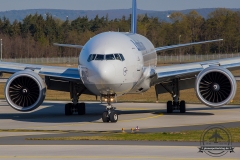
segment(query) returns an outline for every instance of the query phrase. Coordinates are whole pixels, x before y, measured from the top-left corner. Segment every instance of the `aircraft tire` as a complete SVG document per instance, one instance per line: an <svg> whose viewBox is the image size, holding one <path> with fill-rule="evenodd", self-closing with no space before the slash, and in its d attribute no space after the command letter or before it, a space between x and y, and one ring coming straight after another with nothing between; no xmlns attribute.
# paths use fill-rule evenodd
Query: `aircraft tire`
<svg viewBox="0 0 240 160"><path fill-rule="evenodd" d="M118 115L116 111L111 111L110 116L110 120L112 123L116 123L118 120Z"/></svg>
<svg viewBox="0 0 240 160"><path fill-rule="evenodd" d="M78 103L77 106L78 115L85 115L85 109L86 111L85 107L85 103Z"/></svg>
<svg viewBox="0 0 240 160"><path fill-rule="evenodd" d="M186 112L186 108L185 101L181 101L180 104L180 113L185 113Z"/></svg>
<svg viewBox="0 0 240 160"><path fill-rule="evenodd" d="M102 121L105 123L109 122L108 112L106 110L104 113L103 111L102 117Z"/></svg>
<svg viewBox="0 0 240 160"><path fill-rule="evenodd" d="M66 104L65 105L65 115L72 115L73 114L72 111L72 104L70 103Z"/></svg>
<svg viewBox="0 0 240 160"><path fill-rule="evenodd" d="M167 104L167 113L172 113L173 111L173 105L172 101L168 101Z"/></svg>

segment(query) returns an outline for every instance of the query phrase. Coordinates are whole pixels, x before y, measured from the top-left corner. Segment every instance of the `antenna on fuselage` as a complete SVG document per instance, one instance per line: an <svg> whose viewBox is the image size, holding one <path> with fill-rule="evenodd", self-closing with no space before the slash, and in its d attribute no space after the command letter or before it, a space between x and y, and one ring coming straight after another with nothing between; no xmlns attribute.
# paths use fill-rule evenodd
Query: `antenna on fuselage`
<svg viewBox="0 0 240 160"><path fill-rule="evenodd" d="M131 33L135 33L133 34L137 33L137 4L136 0L132 0L132 15L131 19L132 17L131 22Z"/></svg>

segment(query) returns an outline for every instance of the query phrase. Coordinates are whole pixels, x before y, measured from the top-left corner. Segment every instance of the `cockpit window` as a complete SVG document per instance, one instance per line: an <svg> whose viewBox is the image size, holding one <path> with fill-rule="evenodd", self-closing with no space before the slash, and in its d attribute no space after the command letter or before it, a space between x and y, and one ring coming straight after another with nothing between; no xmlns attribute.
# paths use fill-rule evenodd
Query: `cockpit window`
<svg viewBox="0 0 240 160"><path fill-rule="evenodd" d="M89 54L88 61L89 62L95 59L96 55L97 54L91 54L90 56Z"/></svg>
<svg viewBox="0 0 240 160"><path fill-rule="evenodd" d="M125 60L124 56L121 54L119 54L123 62Z"/></svg>
<svg viewBox="0 0 240 160"><path fill-rule="evenodd" d="M121 62L121 56L120 58L119 54L114 54L114 55L116 59L116 60L120 60Z"/></svg>
<svg viewBox="0 0 240 160"><path fill-rule="evenodd" d="M95 59L96 60L104 60L104 55L98 54Z"/></svg>
<svg viewBox="0 0 240 160"><path fill-rule="evenodd" d="M117 54L109 54L105 55L101 54L93 54L89 55L88 59L87 61L89 62L95 60L101 61L104 60L115 60L124 61L125 59L123 55L121 54L119 54L115 53Z"/></svg>
<svg viewBox="0 0 240 160"><path fill-rule="evenodd" d="M117 60L124 61L125 59L123 55L121 54L114 54L116 59Z"/></svg>
<svg viewBox="0 0 240 160"><path fill-rule="evenodd" d="M115 58L113 54L110 54L106 55L106 60L115 60Z"/></svg>

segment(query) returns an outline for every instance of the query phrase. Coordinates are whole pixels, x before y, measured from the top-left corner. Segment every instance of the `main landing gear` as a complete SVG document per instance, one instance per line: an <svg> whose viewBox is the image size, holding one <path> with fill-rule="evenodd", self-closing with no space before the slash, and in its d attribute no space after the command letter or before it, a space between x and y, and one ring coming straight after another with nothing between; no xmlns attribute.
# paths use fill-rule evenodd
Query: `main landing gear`
<svg viewBox="0 0 240 160"><path fill-rule="evenodd" d="M113 98L114 96L112 95L108 95L105 97L107 101L107 104L106 111L103 112L102 117L102 121L106 123L109 122L116 123L118 120L118 115L116 111L115 110L116 108L111 105L111 103L113 100L112 96Z"/></svg>
<svg viewBox="0 0 240 160"><path fill-rule="evenodd" d="M172 113L174 109L175 110L179 110L181 114L182 113L185 113L186 111L185 101L179 101L181 102L177 101L179 102L172 101L168 101L167 104L167 113Z"/></svg>
<svg viewBox="0 0 240 160"><path fill-rule="evenodd" d="M72 103L69 103L65 105L65 115L71 115L75 113L79 115L85 115L86 110L85 107L85 103L78 103L79 96L84 92L85 88L79 88L80 85L79 85L75 83L70 83L70 96L72 100Z"/></svg>
<svg viewBox="0 0 240 160"><path fill-rule="evenodd" d="M162 85L172 96L173 100L174 101L168 101L167 104L167 113L171 113L175 110L179 110L181 114L186 112L186 106L185 101L179 101L180 94L179 85L179 79L174 79L172 82L172 88L170 91L166 86Z"/></svg>
<svg viewBox="0 0 240 160"><path fill-rule="evenodd" d="M85 115L85 103L78 103L74 105L73 103L69 103L65 105L65 115L71 115L75 113L77 113L79 115Z"/></svg>

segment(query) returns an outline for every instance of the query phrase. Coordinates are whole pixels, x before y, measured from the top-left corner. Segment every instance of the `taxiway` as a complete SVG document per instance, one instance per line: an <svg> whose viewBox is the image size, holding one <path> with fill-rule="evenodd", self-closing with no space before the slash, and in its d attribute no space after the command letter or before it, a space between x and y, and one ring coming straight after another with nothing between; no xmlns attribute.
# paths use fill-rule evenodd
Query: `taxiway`
<svg viewBox="0 0 240 160"><path fill-rule="evenodd" d="M216 109L207 107L201 104L187 104L187 112L183 114L177 112L170 114L166 114L166 105L158 103L116 103L113 105L117 108L119 115L119 121L116 123L102 123L101 116L106 104L102 103L90 102L86 102L86 115L82 116L77 115L67 116L64 115L64 104L68 102L50 101L46 101L37 109L31 112L25 113L18 112L13 109L2 99L0 102L0 129L48 130L66 130L89 131L119 131L123 128L129 130L138 126L141 131L152 132L158 132L168 128L177 128L180 130L187 128L187 130L197 129L195 128L198 126L217 124L225 124L228 128L228 124L234 126L238 126L240 119L240 105L231 105Z"/></svg>
<svg viewBox="0 0 240 160"><path fill-rule="evenodd" d="M165 104L151 103L116 103L113 105L117 108L119 115L119 121L116 123L102 123L101 117L102 113L105 109L105 103L86 102L86 115L82 116L77 115L69 116L64 116L64 104L68 102L46 101L36 110L29 113L21 113L12 109L4 100L0 100L0 159L56 159L114 159L177 159L181 158L188 159L200 158L205 159L212 159L207 154L198 153L199 142L151 142L117 141L33 141L25 140L25 138L67 136L89 136L99 134L103 132L120 132L123 127L127 132L132 128L139 127L141 132L174 132L186 130L193 130L206 129L209 125L218 124L227 127L236 127L240 126L240 105L230 105L217 109L213 108L209 108L201 104L187 104L187 112L183 114L177 112L170 114L166 113ZM235 153L228 154L222 159L238 159L240 156L240 143L234 143Z"/></svg>

